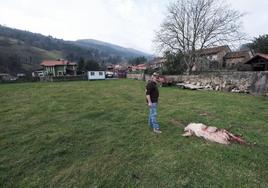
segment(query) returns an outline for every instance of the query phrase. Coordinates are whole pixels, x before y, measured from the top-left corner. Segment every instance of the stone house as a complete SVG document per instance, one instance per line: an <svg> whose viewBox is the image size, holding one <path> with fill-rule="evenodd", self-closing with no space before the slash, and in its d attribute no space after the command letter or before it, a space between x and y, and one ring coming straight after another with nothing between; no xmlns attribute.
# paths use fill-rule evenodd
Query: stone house
<svg viewBox="0 0 268 188"><path fill-rule="evenodd" d="M71 62L64 60L46 60L42 62L41 65L43 68L44 76L56 76L73 75L77 75L77 63Z"/></svg>
<svg viewBox="0 0 268 188"><path fill-rule="evenodd" d="M228 45L224 46L220 46L211 48L206 48L201 50L197 50L197 52L196 53L198 58L192 69L192 71L205 71L221 69L223 67L224 63L224 57L225 57L227 53L231 52L231 50Z"/></svg>
<svg viewBox="0 0 268 188"><path fill-rule="evenodd" d="M115 65L114 68L114 75L118 78L126 78L127 72L128 71L128 67L125 65L123 64L121 65L117 64L119 65Z"/></svg>
<svg viewBox="0 0 268 188"><path fill-rule="evenodd" d="M147 64L140 64L136 66L131 66L131 71L145 71L147 68L148 67Z"/></svg>
<svg viewBox="0 0 268 188"><path fill-rule="evenodd" d="M226 46L221 46L210 48L203 49L199 51L198 52L199 56L204 59L204 58L210 61L211 62L218 62L221 67L223 67L224 62L224 58L226 55L226 54L231 52L231 50L228 45L224 45Z"/></svg>
<svg viewBox="0 0 268 188"><path fill-rule="evenodd" d="M236 52L228 52L224 57L223 62L223 68L230 69L236 69L247 61L251 58L253 57L253 56L252 52L248 51L238 51Z"/></svg>
<svg viewBox="0 0 268 188"><path fill-rule="evenodd" d="M268 71L268 54L259 54L261 53L257 54L245 63L245 65L250 65L252 71Z"/></svg>
<svg viewBox="0 0 268 188"><path fill-rule="evenodd" d="M149 61L149 66L150 68L155 70L158 69L162 68L163 67L165 62L166 62L166 59L165 58L157 57L159 58L155 58Z"/></svg>

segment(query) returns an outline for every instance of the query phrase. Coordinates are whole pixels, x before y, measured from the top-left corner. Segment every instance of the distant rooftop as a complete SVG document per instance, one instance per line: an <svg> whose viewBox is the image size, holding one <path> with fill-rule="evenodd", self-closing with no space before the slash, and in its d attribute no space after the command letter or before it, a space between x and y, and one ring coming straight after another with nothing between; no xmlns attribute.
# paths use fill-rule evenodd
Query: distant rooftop
<svg viewBox="0 0 268 188"><path fill-rule="evenodd" d="M227 53L225 57L223 58L227 59L240 58L250 58L250 52L248 51L239 51L235 52L231 52Z"/></svg>
<svg viewBox="0 0 268 188"><path fill-rule="evenodd" d="M211 48L207 48L200 50L197 51L200 52L200 55L209 55L216 54L222 51L231 51L231 50L228 45L224 45L224 46L213 47Z"/></svg>
<svg viewBox="0 0 268 188"><path fill-rule="evenodd" d="M78 64L74 62L70 62L65 60L46 60L42 62L41 65L42 66L48 66L46 67L50 66L54 66L69 65L76 65Z"/></svg>
<svg viewBox="0 0 268 188"><path fill-rule="evenodd" d="M257 54L245 63L246 64L251 64L255 62L253 61L259 58L263 58L267 63L268 61L268 54L257 53Z"/></svg>

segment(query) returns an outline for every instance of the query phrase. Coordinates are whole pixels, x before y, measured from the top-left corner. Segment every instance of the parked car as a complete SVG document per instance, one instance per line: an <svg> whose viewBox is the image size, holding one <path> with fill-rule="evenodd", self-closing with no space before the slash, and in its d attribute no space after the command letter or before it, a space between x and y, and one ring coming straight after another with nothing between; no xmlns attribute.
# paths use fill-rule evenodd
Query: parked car
<svg viewBox="0 0 268 188"><path fill-rule="evenodd" d="M110 71L108 71L105 73L105 77L108 78L113 78L114 77L114 73Z"/></svg>

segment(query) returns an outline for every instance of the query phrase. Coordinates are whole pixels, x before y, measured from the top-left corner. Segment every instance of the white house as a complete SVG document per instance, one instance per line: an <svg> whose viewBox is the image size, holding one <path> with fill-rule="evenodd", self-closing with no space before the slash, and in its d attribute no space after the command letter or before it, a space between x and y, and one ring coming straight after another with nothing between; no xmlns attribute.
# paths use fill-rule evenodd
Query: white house
<svg viewBox="0 0 268 188"><path fill-rule="evenodd" d="M88 74L88 80L105 80L105 71L88 71L87 76Z"/></svg>

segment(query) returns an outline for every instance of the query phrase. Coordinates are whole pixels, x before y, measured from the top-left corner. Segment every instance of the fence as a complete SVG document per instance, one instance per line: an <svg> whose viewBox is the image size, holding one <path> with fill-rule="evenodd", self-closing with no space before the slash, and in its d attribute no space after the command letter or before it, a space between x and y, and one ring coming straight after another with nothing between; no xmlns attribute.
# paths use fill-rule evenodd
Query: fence
<svg viewBox="0 0 268 188"><path fill-rule="evenodd" d="M56 82L71 81L76 81L87 80L87 76L85 75L80 76L80 75L78 76L68 76L52 77L53 76L49 77L40 77L40 81L43 82Z"/></svg>

